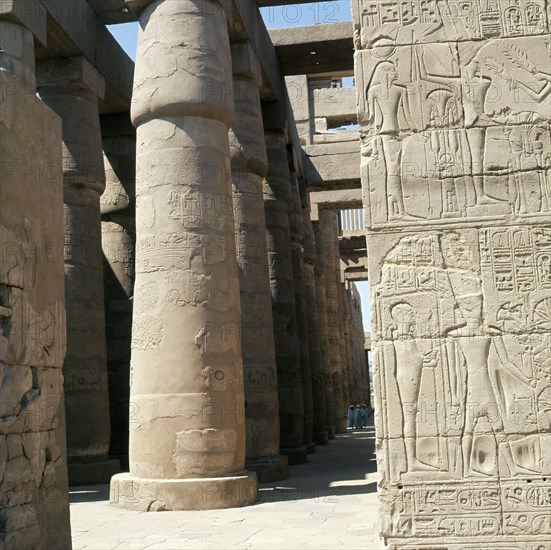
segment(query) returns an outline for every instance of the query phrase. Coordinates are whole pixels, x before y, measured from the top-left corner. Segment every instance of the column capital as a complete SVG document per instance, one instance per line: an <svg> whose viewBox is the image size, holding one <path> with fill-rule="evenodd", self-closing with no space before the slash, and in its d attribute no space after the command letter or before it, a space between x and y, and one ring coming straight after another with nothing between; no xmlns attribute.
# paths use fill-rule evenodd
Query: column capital
<svg viewBox="0 0 551 550"><path fill-rule="evenodd" d="M37 83L38 87L66 87L83 88L94 93L98 99L103 99L105 95L105 79L89 61L84 56L74 56L74 57L50 59L37 62L36 73L37 71Z"/></svg>
<svg viewBox="0 0 551 550"><path fill-rule="evenodd" d="M234 76L238 76L249 77L255 80L255 81L259 88L262 84L262 77L261 66L257 56L249 41L245 41L231 44L232 70Z"/></svg>
<svg viewBox="0 0 551 550"><path fill-rule="evenodd" d="M144 8L140 15L140 27L131 111L133 124L137 127L155 118L181 116L197 117L215 120L229 127L233 121L234 107L231 79L231 60L229 48L228 23L226 13L220 0L164 0L154 2ZM156 68L152 74L151 67Z"/></svg>
<svg viewBox="0 0 551 550"><path fill-rule="evenodd" d="M18 24L28 29L41 44L46 45L47 39L47 14L46 9L39 0L0 0L0 20L3 20Z"/></svg>

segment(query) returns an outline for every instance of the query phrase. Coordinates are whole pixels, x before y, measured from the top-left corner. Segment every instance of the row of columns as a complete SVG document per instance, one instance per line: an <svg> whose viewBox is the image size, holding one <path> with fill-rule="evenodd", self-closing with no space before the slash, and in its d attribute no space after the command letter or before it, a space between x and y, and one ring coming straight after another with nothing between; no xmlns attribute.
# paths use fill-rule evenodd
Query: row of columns
<svg viewBox="0 0 551 550"><path fill-rule="evenodd" d="M219 508L253 503L257 495L257 482L285 479L289 465L307 462L307 455L344 430L349 387L356 383L349 347L353 339L349 299L340 278L336 212L322 211L319 222L311 223L308 194L298 172L297 161L283 127L269 123L260 98L261 70L249 43L229 44L226 15L218 0L161 0L147 4L141 15L132 117L136 135L116 116L99 118L98 102L105 92L104 80L82 56L41 62L37 69L39 97L62 119L65 247L65 290L68 344L64 367L69 479L72 484L103 483L117 472L129 446L129 473L112 477L111 502L115 506L143 510ZM129 379L130 395L123 389Z"/></svg>
<svg viewBox="0 0 551 550"><path fill-rule="evenodd" d="M335 384L348 378L353 361L341 345L353 344L354 315L345 315L350 292L339 292L337 226L311 221L308 195L284 126L268 122L273 106L261 102L262 73L249 43L229 44L225 11L217 0L161 0L148 4L142 14L132 118L135 131L123 115L98 116L105 89L104 79L83 56L37 62L35 79L33 40L44 36L0 15L0 80L7 93L2 111L2 158L6 163L0 236L12 250L16 239L22 248L0 266L0 319L2 326L2 403L10 419L0 434L1 542L22 541L31 548L66 546L69 536L67 477L72 485L111 482L111 504L134 510L208 509L247 505L256 501L259 481L276 481L288 477L288 465L307 462L307 455L344 430L347 389L339 387L340 402L335 396ZM12 171L23 158L23 166L39 166L40 181L31 178ZM64 246L58 262L45 253L55 244ZM331 362L332 345L339 345L340 362ZM329 287L338 304L329 307ZM341 323L350 340L340 339Z"/></svg>
<svg viewBox="0 0 551 550"><path fill-rule="evenodd" d="M73 57L43 61L37 65L38 96L62 119L62 145L65 288L67 335L67 348L64 366L64 388L67 423L67 448L69 479L70 484L101 483L119 470L118 460L108 458L110 429L105 327L100 198L105 189L106 182L97 99L104 96L105 80L84 57Z"/></svg>

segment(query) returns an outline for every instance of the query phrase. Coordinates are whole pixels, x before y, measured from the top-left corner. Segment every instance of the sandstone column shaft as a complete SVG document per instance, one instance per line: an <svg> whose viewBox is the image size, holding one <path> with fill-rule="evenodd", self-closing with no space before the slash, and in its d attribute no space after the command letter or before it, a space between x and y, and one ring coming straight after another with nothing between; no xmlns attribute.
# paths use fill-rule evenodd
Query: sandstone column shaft
<svg viewBox="0 0 551 550"><path fill-rule="evenodd" d="M280 452L289 458L289 464L306 462L306 450L304 446L304 412L301 369L297 322L289 216L291 209L292 199L285 138L282 132L274 131L265 131L268 159L268 170L263 189L267 231L266 230L275 343L280 413Z"/></svg>
<svg viewBox="0 0 551 550"><path fill-rule="evenodd" d="M334 416L334 400L331 376L331 368L329 338L329 330L327 313L328 309L327 305L326 280L325 274L326 268L326 249L324 245L323 233L319 221L312 222L316 249L316 262L315 267L318 313L320 333L320 345L322 357L322 377L326 400L325 429L328 433L330 439L334 439L335 435Z"/></svg>
<svg viewBox="0 0 551 550"><path fill-rule="evenodd" d="M234 68L233 85L235 108L235 118L229 133L232 172L233 204L235 220L236 247L240 286L242 351L246 405L245 409L247 442L246 452L247 468L256 471L259 481L274 481L284 479L288 476L287 458L278 455L280 438L278 388L266 237L266 220L264 208L262 182L267 170L267 156L264 138L259 88L261 78L259 65L248 43L240 43L231 47Z"/></svg>
<svg viewBox="0 0 551 550"><path fill-rule="evenodd" d="M130 473L112 478L111 505L138 510L171 510L223 508L253 503L257 494L256 475L244 472L245 456L244 396L241 358L239 293L230 180L228 131L233 115L233 97L227 92L231 85L231 66L226 16L218 0L162 0L151 3L141 12L132 118L137 130L136 226L137 230L136 274L133 315L131 401L136 407L130 434Z"/></svg>
<svg viewBox="0 0 551 550"><path fill-rule="evenodd" d="M349 381L350 364L349 363L349 352L347 344L347 331L345 327L346 323L344 299L343 294L343 289L344 285L341 279L340 256L337 256L337 268L335 273L337 284L338 318L339 320L338 327L340 342L340 349L343 395L343 402L345 406L352 403L350 392ZM338 239L337 242L337 250L339 250L338 245Z"/></svg>
<svg viewBox="0 0 551 550"><path fill-rule="evenodd" d="M350 294L344 281L341 285L341 291L343 307L343 316L344 320L343 327L345 352L346 352L348 370L347 371L348 377L349 401L361 405L361 400L359 392L359 380L356 369L357 363L354 358L353 345L352 324L352 320L350 298Z"/></svg>
<svg viewBox="0 0 551 550"><path fill-rule="evenodd" d="M367 373L365 357L365 338L362 321L361 302L360 297L355 284L351 282L350 289L350 304L352 319L352 327L351 331L352 337L352 346L356 371L356 376L358 380L359 395L359 399L362 404L367 404L369 396L367 389Z"/></svg>
<svg viewBox="0 0 551 550"><path fill-rule="evenodd" d="M63 369L67 420L67 437L69 468L69 483L74 484L90 484L106 482L119 470L118 461L108 459L110 428L106 355L103 273L101 242L100 197L106 187L98 109L98 96L103 96L104 78L82 57L43 61L39 66L39 91L41 98L62 118L63 136L64 214L65 234L65 286L67 317L67 353Z"/></svg>
<svg viewBox="0 0 551 550"><path fill-rule="evenodd" d="M340 322L341 318L339 304L340 288L337 278L337 266L339 261L338 250L338 228L337 213L332 210L322 209L319 214L321 229L323 233L324 249L325 253L328 332L329 356L331 364L331 377L333 390L334 408L334 424L336 433L342 433L346 431L345 415L348 403L344 402L343 387L343 379L345 360L342 356Z"/></svg>
<svg viewBox="0 0 551 550"><path fill-rule="evenodd" d="M305 297L308 327L308 345L311 371L313 402L313 435L314 443L323 445L328 443L329 436L326 424L327 402L324 367L321 348L321 337L315 267L317 259L312 224L308 207L303 209L304 245L304 281Z"/></svg>
<svg viewBox="0 0 551 550"><path fill-rule="evenodd" d="M298 334L302 375L302 383L304 414L304 443L308 453L315 452L315 445L313 441L313 397L309 347L308 322L304 280L304 258L303 254L304 234L302 211L297 176L290 161L290 178L292 199L290 221L291 243L291 250L293 266L293 273ZM288 158L293 156L288 153Z"/></svg>
<svg viewBox="0 0 551 550"><path fill-rule="evenodd" d="M107 117L102 117L103 148L106 176L106 189L101 198L102 228L102 246L104 257L104 278L107 355L111 428L110 455L120 458L125 464L128 459L129 431L129 407L131 417L135 413L134 406L129 404L130 359L132 316L132 303L134 287L135 221L135 180L136 146L135 132L125 136L116 126L130 126L129 116L123 120L119 116Z"/></svg>

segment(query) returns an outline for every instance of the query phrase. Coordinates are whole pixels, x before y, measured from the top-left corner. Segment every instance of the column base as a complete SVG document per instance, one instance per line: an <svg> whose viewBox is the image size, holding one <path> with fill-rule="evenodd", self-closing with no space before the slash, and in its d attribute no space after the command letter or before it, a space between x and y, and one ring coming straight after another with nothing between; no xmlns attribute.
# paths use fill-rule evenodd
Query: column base
<svg viewBox="0 0 551 550"><path fill-rule="evenodd" d="M122 509L145 512L152 511L180 511L221 509L246 506L254 503L258 496L258 486L256 473L244 471L233 476L213 478L167 479L151 479L139 478L128 473L118 474L112 478L110 490L110 505Z"/></svg>
<svg viewBox="0 0 551 550"><path fill-rule="evenodd" d="M69 486L95 485L100 484L109 483L112 477L120 472L120 464L119 460L113 459L108 460L88 463L68 463L68 474Z"/></svg>
<svg viewBox="0 0 551 550"><path fill-rule="evenodd" d="M289 464L287 456L275 455L277 456L263 457L247 460L245 466L248 471L256 472L259 483L264 482L280 481L285 479L289 476L288 466Z"/></svg>
<svg viewBox="0 0 551 550"><path fill-rule="evenodd" d="M335 439L335 430L334 426L330 426L327 431L329 439L330 440Z"/></svg>
<svg viewBox="0 0 551 550"><path fill-rule="evenodd" d="M297 465L304 464L308 463L307 456L306 446L291 448L280 448L280 454L287 457L289 465Z"/></svg>
<svg viewBox="0 0 551 550"><path fill-rule="evenodd" d="M346 433L347 431L347 423L345 418L343 418L335 421L335 433L337 434L342 433Z"/></svg>
<svg viewBox="0 0 551 550"><path fill-rule="evenodd" d="M305 445L307 454L314 454L316 451L316 446L314 442L310 443Z"/></svg>
<svg viewBox="0 0 551 550"><path fill-rule="evenodd" d="M313 435L314 443L317 445L327 445L329 442L329 436L327 431L323 431L321 432L314 432Z"/></svg>

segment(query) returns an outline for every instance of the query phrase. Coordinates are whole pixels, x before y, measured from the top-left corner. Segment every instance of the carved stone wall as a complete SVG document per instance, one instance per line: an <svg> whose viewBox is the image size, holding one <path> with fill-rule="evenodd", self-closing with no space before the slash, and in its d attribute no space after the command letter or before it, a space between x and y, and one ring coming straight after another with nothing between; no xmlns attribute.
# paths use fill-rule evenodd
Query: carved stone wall
<svg viewBox="0 0 551 550"><path fill-rule="evenodd" d="M551 410L551 235L550 220L551 134L551 74L548 3L541 0L420 1L394 2L354 0L358 113L362 131L362 187L368 229L369 271L373 302L373 338L382 532L391 548L435 548L457 549L474 548L548 548L550 538Z"/></svg>

